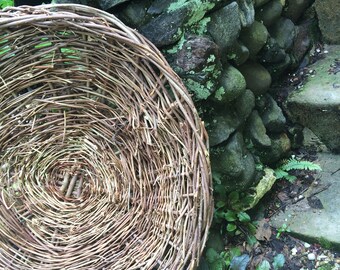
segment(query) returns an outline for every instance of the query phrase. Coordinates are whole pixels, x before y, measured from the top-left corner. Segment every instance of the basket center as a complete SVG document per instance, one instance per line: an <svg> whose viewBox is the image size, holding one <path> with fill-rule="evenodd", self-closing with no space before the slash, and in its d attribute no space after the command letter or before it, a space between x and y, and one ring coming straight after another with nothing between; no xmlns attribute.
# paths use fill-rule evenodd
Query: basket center
<svg viewBox="0 0 340 270"><path fill-rule="evenodd" d="M57 187L62 195L63 196L67 199L72 198L80 198L83 192L84 188L84 175L82 171L74 166L73 167L69 169L64 171L60 174L59 175L59 181L57 181Z"/></svg>

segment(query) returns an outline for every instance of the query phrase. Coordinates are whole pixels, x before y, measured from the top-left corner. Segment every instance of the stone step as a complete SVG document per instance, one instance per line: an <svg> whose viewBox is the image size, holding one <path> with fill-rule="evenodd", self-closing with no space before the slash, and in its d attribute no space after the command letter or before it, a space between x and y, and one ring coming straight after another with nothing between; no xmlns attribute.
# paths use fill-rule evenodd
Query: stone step
<svg viewBox="0 0 340 270"><path fill-rule="evenodd" d="M286 102L285 106L290 119L312 130L327 147L332 151L340 154L340 66L340 45L328 45L324 50L329 52L324 54L324 58L309 66L310 75L299 90L293 91L289 96Z"/></svg>
<svg viewBox="0 0 340 270"><path fill-rule="evenodd" d="M290 230L290 233L310 243L319 243L327 248L340 250L340 155L331 154L331 153L318 153L318 158L315 162L321 166L322 170L316 177L318 179L319 185L310 187L304 194L305 198L297 203L287 206L284 212L280 212L271 218L271 225L278 229L285 223Z"/></svg>

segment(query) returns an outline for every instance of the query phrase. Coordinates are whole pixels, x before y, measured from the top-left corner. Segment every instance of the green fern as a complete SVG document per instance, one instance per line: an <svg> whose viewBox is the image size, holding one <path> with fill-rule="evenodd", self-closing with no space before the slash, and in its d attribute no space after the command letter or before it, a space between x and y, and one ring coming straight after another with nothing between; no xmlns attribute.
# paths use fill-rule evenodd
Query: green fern
<svg viewBox="0 0 340 270"><path fill-rule="evenodd" d="M287 161L283 162L283 164L275 170L275 177L278 179L284 178L290 182L294 182L297 178L294 176L289 174L289 171L294 170L321 170L321 168L319 165L309 161L303 160L298 160L294 158L292 158Z"/></svg>
<svg viewBox="0 0 340 270"><path fill-rule="evenodd" d="M276 179L280 179L283 178L289 181L289 182L293 182L297 179L296 178L294 175L291 175L287 172L279 168L277 168L274 172Z"/></svg>
<svg viewBox="0 0 340 270"><path fill-rule="evenodd" d="M286 163L281 166L281 169L285 171L296 170L321 170L321 168L319 165L309 161L303 160L298 160L294 158L290 158Z"/></svg>

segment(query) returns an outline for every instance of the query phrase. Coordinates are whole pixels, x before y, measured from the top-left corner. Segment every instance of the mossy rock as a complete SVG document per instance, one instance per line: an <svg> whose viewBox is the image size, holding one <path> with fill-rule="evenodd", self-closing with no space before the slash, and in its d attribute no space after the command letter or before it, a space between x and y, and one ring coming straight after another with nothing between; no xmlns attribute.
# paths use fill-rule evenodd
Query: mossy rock
<svg viewBox="0 0 340 270"><path fill-rule="evenodd" d="M238 40L236 41L235 41L233 45L228 49L227 54L227 59L231 61L237 66L241 65L247 61L250 55L249 49L240 41ZM223 58L222 61L223 63Z"/></svg>
<svg viewBox="0 0 340 270"><path fill-rule="evenodd" d="M283 158L287 156L291 148L291 144L289 139L286 133L282 133L277 135L272 135L270 136L271 142L271 147L266 149L260 149L256 152L259 156L263 164L272 165L276 163Z"/></svg>
<svg viewBox="0 0 340 270"><path fill-rule="evenodd" d="M238 37L241 29L241 24L239 16L239 8L237 2L233 2L228 5L216 11L211 14L211 20L208 25L208 30L209 34L213 37L214 41L218 44L223 53L226 51L228 47L232 46L232 45Z"/></svg>
<svg viewBox="0 0 340 270"><path fill-rule="evenodd" d="M255 106L255 97L252 91L248 89L246 89L244 93L237 98L234 103L235 105L236 111L238 116L241 120L242 121L246 121L247 117L248 118Z"/></svg>
<svg viewBox="0 0 340 270"><path fill-rule="evenodd" d="M242 74L236 68L231 65L229 65L222 71L220 79L220 85L219 87L214 94L213 99L217 102L223 104L229 103L230 102L234 100L244 93L246 89L246 82Z"/></svg>
<svg viewBox="0 0 340 270"><path fill-rule="evenodd" d="M245 146L243 136L240 132L237 132L231 136L230 140L226 143L215 147L211 149L211 161L214 180L216 183L220 183L223 187L225 192L230 192L236 190L244 190L254 183L255 175L255 162L252 154L248 152Z"/></svg>
<svg viewBox="0 0 340 270"><path fill-rule="evenodd" d="M265 94L268 90L272 82L270 73L261 64L251 61L249 61L239 67L238 68L244 77L246 81L247 88L251 90L253 92L255 96L259 96Z"/></svg>
<svg viewBox="0 0 340 270"><path fill-rule="evenodd" d="M267 132L262 120L256 110L254 110L248 120L247 125L246 132L247 136L249 139L254 145L256 147L260 149L265 148L269 148L271 145L271 141L266 132Z"/></svg>
<svg viewBox="0 0 340 270"><path fill-rule="evenodd" d="M256 20L262 23L267 27L271 26L272 24L278 20L281 15L283 8L283 6L280 0L272 0L267 3L256 10L255 17Z"/></svg>
<svg viewBox="0 0 340 270"><path fill-rule="evenodd" d="M242 123L233 108L228 106L225 106L216 110L214 107L211 112L204 114L203 118L206 124L206 128L209 135L209 140L210 146L214 146L222 143L228 140L229 138L236 130ZM217 107L214 103L212 106Z"/></svg>
<svg viewBox="0 0 340 270"><path fill-rule="evenodd" d="M269 32L272 38L273 37L274 38L281 48L287 51L292 47L296 34L296 28L293 22L289 19L281 17L269 28Z"/></svg>
<svg viewBox="0 0 340 270"><path fill-rule="evenodd" d="M266 27L261 23L257 21L253 21L255 22L249 27L243 28L240 34L240 39L244 45L248 48L250 56L250 57L254 57L262 48L266 43L268 38L268 32Z"/></svg>

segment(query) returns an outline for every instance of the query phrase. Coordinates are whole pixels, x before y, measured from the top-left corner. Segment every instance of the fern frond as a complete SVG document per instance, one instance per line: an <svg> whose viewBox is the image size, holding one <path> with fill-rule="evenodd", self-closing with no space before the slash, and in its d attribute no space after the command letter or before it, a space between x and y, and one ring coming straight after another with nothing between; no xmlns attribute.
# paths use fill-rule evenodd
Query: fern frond
<svg viewBox="0 0 340 270"><path fill-rule="evenodd" d="M283 170L280 168L279 168L274 171L274 176L275 174L276 179L279 179L283 178L287 180L292 183L296 180L296 177Z"/></svg>
<svg viewBox="0 0 340 270"><path fill-rule="evenodd" d="M319 165L309 161L302 160L300 161L293 158L291 159L289 159L288 162L281 166L280 169L284 171L297 170L321 170L321 168Z"/></svg>
<svg viewBox="0 0 340 270"><path fill-rule="evenodd" d="M289 175L284 178L290 182L290 183L294 183L296 181L297 177L293 175L287 174Z"/></svg>
<svg viewBox="0 0 340 270"><path fill-rule="evenodd" d="M275 168L274 174L277 180L278 179L284 178L288 175L289 175L287 172L282 170L283 169L278 168L276 170Z"/></svg>

